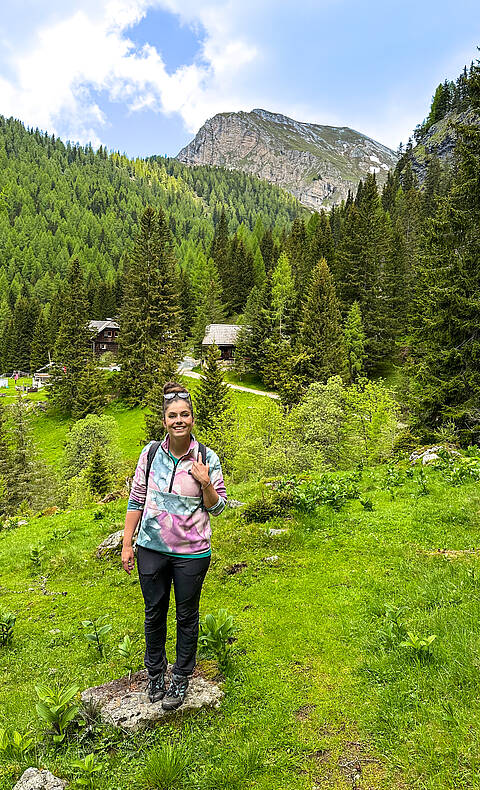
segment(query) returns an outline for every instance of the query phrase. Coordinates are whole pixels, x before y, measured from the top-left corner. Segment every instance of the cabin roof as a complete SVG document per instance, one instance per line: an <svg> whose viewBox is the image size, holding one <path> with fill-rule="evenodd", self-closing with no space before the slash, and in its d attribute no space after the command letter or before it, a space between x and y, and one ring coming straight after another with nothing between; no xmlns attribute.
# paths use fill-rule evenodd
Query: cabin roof
<svg viewBox="0 0 480 790"><path fill-rule="evenodd" d="M210 345L215 344L218 346L230 345L235 346L237 341L238 334L241 328L241 325L225 324L211 324L206 326L204 338L201 345Z"/></svg>

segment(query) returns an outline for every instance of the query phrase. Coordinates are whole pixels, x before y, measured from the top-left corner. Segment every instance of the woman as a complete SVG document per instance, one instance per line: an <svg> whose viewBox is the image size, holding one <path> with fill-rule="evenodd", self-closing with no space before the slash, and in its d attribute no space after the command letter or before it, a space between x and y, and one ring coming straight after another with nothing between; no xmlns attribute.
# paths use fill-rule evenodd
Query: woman
<svg viewBox="0 0 480 790"><path fill-rule="evenodd" d="M121 563L129 575L134 567L133 535L141 519L137 543L137 559L140 582L145 604L145 638L146 642L145 665L148 671L148 694L151 702L162 700L162 707L167 711L182 705L195 664L199 621L199 603L203 582L210 563L211 547L210 514L219 515L225 507L226 493L219 457L210 449L199 444L192 435L194 416L190 393L181 385L171 382L164 386L163 425L168 434L161 443L151 443L142 450L135 473L127 509ZM167 615L172 581L174 586L177 627L176 659L168 691L165 684L167 661L165 649ZM148 457L157 447L147 480Z"/></svg>

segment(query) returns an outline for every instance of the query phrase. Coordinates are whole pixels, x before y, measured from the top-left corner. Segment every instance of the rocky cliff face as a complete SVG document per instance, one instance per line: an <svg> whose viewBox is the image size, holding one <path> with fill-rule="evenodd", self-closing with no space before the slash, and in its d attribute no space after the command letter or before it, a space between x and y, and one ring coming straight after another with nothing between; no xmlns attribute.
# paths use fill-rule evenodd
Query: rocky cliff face
<svg viewBox="0 0 480 790"><path fill-rule="evenodd" d="M380 184L385 180L388 170L396 165L397 157L392 150L358 132L346 127L334 127L298 122L285 116L256 108L253 112L221 113L208 120L201 128L193 141L179 152L177 159L189 165L213 165L244 171L269 181L289 191L305 206L316 210L338 203L346 197L349 189L356 190L359 180L374 171Z"/></svg>
<svg viewBox="0 0 480 790"><path fill-rule="evenodd" d="M432 155L437 156L443 165L451 164L455 147L457 141L456 124L470 124L474 123L480 125L480 117L471 110L460 113L450 113L441 120L431 126L420 142L412 150L412 168L416 174L421 186L426 176L428 159Z"/></svg>

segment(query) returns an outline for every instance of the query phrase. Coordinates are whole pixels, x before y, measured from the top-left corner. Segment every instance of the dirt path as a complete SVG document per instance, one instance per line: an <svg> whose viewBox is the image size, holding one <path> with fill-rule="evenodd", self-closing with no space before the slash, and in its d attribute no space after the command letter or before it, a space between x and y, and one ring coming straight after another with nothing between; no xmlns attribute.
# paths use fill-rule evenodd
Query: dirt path
<svg viewBox="0 0 480 790"><path fill-rule="evenodd" d="M273 399L278 399L279 397L277 393L263 391L229 383L227 381L228 387L234 390L241 391L257 395L261 395L269 397ZM197 379L201 378L200 374L191 370L185 369L181 370L182 375Z"/></svg>

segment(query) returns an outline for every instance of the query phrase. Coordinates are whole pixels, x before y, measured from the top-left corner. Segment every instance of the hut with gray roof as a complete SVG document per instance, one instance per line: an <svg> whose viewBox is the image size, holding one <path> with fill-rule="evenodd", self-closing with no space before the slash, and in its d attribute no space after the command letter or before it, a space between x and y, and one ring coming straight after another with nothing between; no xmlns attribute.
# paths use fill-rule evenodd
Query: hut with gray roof
<svg viewBox="0 0 480 790"><path fill-rule="evenodd" d="M226 324L211 324L206 326L204 338L202 342L202 356L204 356L210 346L214 344L219 348L221 355L221 360L228 361L233 360L237 342L237 338L241 327L240 325Z"/></svg>

